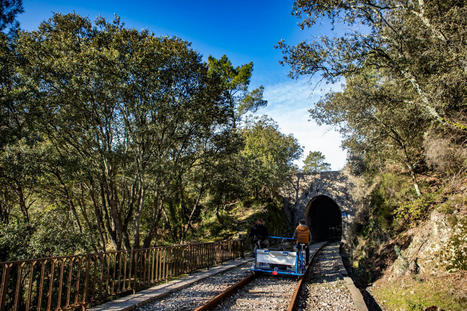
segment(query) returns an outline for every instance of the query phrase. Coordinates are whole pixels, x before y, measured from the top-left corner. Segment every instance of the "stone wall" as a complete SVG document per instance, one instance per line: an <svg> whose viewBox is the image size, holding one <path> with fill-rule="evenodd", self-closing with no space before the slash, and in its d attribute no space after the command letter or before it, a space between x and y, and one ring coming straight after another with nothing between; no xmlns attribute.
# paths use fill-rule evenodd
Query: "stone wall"
<svg viewBox="0 0 467 311"><path fill-rule="evenodd" d="M349 174L346 170L342 171L337 171L323 172L315 174L301 174L295 175L287 187L283 188L281 194L284 199L284 210L292 227L296 225L299 219L306 218L308 204L314 198L321 195L331 198L338 205L342 215L342 219L343 243L350 238L350 229L356 213L360 198L358 194L360 191L357 179Z"/></svg>

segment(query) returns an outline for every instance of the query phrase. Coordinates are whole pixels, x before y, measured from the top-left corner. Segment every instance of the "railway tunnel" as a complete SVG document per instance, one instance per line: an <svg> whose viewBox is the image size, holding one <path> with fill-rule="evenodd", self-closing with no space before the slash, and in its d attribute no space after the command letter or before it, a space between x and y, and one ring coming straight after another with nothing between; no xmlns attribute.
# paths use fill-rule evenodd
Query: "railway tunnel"
<svg viewBox="0 0 467 311"><path fill-rule="evenodd" d="M305 211L305 219L311 230L312 238L313 241L340 241L342 237L342 221L341 210L334 200L324 195L318 195L310 200Z"/></svg>

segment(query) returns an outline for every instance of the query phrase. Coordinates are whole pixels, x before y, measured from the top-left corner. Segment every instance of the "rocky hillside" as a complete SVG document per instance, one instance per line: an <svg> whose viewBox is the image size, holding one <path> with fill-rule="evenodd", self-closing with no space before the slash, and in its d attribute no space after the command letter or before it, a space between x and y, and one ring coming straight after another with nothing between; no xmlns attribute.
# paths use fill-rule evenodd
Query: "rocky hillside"
<svg viewBox="0 0 467 311"><path fill-rule="evenodd" d="M383 206L375 200L375 194L381 185L374 185L368 192L366 207L364 201L360 207L360 222L356 222L354 228L354 242L351 260L353 275L360 287L369 291L383 310L424 310L429 307L435 306L445 310L465 310L467 306L467 243L467 180L464 175L451 178L448 182L441 182L425 189L430 191L432 200L425 207L425 215L415 222L407 222L400 224L397 215L398 208L389 215L380 210ZM413 212L420 206L414 206L407 213Z"/></svg>

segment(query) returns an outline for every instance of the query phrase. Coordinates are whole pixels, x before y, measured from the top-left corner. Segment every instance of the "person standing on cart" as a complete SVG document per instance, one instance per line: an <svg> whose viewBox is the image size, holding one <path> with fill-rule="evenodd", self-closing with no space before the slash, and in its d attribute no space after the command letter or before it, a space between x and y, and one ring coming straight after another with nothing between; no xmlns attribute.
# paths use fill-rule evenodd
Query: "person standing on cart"
<svg viewBox="0 0 467 311"><path fill-rule="evenodd" d="M252 240L254 247L254 249L267 247L267 242L266 240L268 236L268 231L264 223L263 219L259 218L257 218L255 223L250 232L250 236Z"/></svg>
<svg viewBox="0 0 467 311"><path fill-rule="evenodd" d="M298 250L303 245L305 251L306 257L306 264L308 264L310 255L309 254L309 244L311 240L311 232L306 223L304 219L300 219L298 226L296 228L294 233L293 238L296 238L296 242Z"/></svg>

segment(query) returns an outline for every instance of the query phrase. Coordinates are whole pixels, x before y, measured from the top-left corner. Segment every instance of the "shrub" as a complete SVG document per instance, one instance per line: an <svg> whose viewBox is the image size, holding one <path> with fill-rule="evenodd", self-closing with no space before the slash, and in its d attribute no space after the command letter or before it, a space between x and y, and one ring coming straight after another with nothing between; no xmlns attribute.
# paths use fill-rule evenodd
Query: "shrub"
<svg viewBox="0 0 467 311"><path fill-rule="evenodd" d="M348 157L348 166L350 170L350 173L355 176L360 176L367 171L368 168L363 157L355 155L352 155Z"/></svg>
<svg viewBox="0 0 467 311"><path fill-rule="evenodd" d="M451 139L444 137L434 136L436 137L427 136L424 142L425 152L425 156L427 164L440 173L451 175L463 169L467 166L467 148L465 148L461 145L457 144Z"/></svg>
<svg viewBox="0 0 467 311"><path fill-rule="evenodd" d="M428 215L430 208L433 204L435 195L432 193L427 193L429 194L424 194L420 197L412 200L401 201L395 209L394 212L395 219L399 226L401 226L405 224L416 225L418 221L426 219L427 214Z"/></svg>

